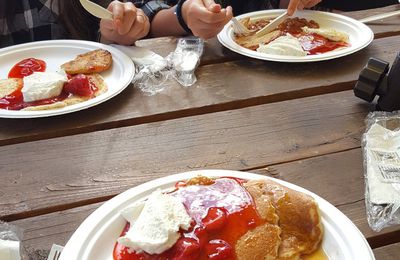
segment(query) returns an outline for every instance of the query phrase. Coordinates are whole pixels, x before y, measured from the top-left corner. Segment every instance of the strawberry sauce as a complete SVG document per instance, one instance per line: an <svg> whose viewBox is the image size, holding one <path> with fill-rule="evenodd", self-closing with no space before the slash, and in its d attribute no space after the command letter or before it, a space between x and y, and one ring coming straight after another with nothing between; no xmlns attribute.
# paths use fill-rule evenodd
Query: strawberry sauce
<svg viewBox="0 0 400 260"><path fill-rule="evenodd" d="M35 72L44 72L46 69L46 64L43 60L32 58L28 58L19 62L13 66L8 75L9 78L22 78L26 76L28 76L34 73Z"/></svg>
<svg viewBox="0 0 400 260"><path fill-rule="evenodd" d="M21 91L22 87L21 85L21 88L19 88L12 93L0 99L0 109L13 110L20 110L27 107L52 104L57 102L62 101L69 97L71 95L68 93L63 91L60 95L55 97L31 102L24 102L23 99L23 95Z"/></svg>
<svg viewBox="0 0 400 260"><path fill-rule="evenodd" d="M23 87L23 83L12 93L0 99L0 109L13 110L20 110L27 107L36 106L47 105L62 101L73 95L92 98L98 89L96 85L84 74L80 74L72 76L68 75L68 82L65 83L61 94L55 97L39 100L32 102L24 102L21 90ZM46 63L41 60L33 58L29 58L21 61L14 65L12 69L9 71L8 78L23 78L32 74L35 72L44 72L46 69Z"/></svg>
<svg viewBox="0 0 400 260"><path fill-rule="evenodd" d="M206 185L195 185L185 186L180 183L175 191L169 194L180 199L191 217L193 221L192 226L188 231L180 230L181 236L172 248L158 255L152 255L145 253L138 254L123 246L117 243L115 245L113 255L114 260L193 260L197 259L201 260L210 259L216 260L223 259L236 259L234 247L237 241L248 231L254 228L262 223L251 197L242 185L242 181L231 178L221 178L215 180L214 184ZM129 230L129 222L122 232L121 237Z"/></svg>
<svg viewBox="0 0 400 260"><path fill-rule="evenodd" d="M308 52L309 55L312 55L325 53L342 47L346 47L351 46L347 43L339 41L337 42L331 41L328 39L320 35L316 34L308 34L299 37L300 44L301 44L304 51Z"/></svg>

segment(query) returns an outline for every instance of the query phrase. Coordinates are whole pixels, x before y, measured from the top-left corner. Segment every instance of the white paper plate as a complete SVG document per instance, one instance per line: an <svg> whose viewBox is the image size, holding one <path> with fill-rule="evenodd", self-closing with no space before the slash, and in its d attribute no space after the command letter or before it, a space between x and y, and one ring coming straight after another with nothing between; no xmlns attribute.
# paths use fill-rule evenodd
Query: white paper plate
<svg viewBox="0 0 400 260"><path fill-rule="evenodd" d="M218 35L218 39L222 45L233 51L246 56L263 60L286 62L312 62L332 59L348 55L364 48L372 42L374 35L371 29L363 23L348 17L341 15L332 13L306 10L304 11L297 11L295 16L316 21L323 28L330 27L346 33L349 35L351 46L343 49L329 52L323 54L311 55L300 57L292 56L274 55L256 52L245 48L236 43L233 39L233 35L232 22L229 22ZM264 10L241 15L236 18L240 19L250 17L255 19L260 18L268 18L273 19L285 11L283 10Z"/></svg>
<svg viewBox="0 0 400 260"><path fill-rule="evenodd" d="M79 227L72 236L66 245L59 260L112 260L112 254L115 243L126 223L119 213L120 211L134 202L143 199L157 189L166 189L174 187L175 183L181 180L185 180L199 175L216 177L229 176L247 179L272 179L264 176L255 174L235 171L219 170L205 170L182 173L154 180L128 190L124 192L105 203L88 217ZM309 194L315 198L320 208L324 232L322 247L330 260L371 260L375 259L371 249L362 234L350 220L341 212L328 202L315 194L300 187L274 178L273 180L295 190Z"/></svg>
<svg viewBox="0 0 400 260"><path fill-rule="evenodd" d="M135 71L133 62L129 57L117 49L107 45L95 42L72 40L53 40L47 41L28 43L0 49L0 62L1 66L0 75L0 79L4 79L8 77L8 73L15 64L24 59L29 58L36 58L44 60L47 65L46 71L55 71L59 70L62 64L73 59L78 55L93 50L100 48L105 49L111 52L113 59L112 67L107 71L101 73L108 87L108 91L94 98L84 102L57 109L38 111L15 111L0 109L0 117L9 118L26 118L45 117L69 113L85 109L99 104L115 96L125 89L131 82L134 76Z"/></svg>

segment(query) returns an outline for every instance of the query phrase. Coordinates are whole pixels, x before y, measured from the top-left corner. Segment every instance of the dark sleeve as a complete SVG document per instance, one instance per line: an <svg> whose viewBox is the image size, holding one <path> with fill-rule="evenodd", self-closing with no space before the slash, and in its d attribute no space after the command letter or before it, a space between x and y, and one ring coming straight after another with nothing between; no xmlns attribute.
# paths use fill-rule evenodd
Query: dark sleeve
<svg viewBox="0 0 400 260"><path fill-rule="evenodd" d="M321 5L328 8L341 10L344 11L351 11L367 9L376 8L382 7L390 5L399 4L399 0L322 0Z"/></svg>
<svg viewBox="0 0 400 260"><path fill-rule="evenodd" d="M159 11L164 9L168 9L177 4L178 0L149 0L151 1L145 0L128 0L131 2L137 7L142 9L144 13L149 17L150 22Z"/></svg>

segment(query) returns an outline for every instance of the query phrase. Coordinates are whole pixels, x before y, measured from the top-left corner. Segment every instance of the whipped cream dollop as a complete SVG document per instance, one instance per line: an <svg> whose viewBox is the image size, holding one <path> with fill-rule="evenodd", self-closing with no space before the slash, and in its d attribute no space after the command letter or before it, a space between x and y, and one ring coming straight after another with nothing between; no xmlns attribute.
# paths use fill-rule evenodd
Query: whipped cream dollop
<svg viewBox="0 0 400 260"><path fill-rule="evenodd" d="M287 35L281 36L279 37L267 44L266 45L262 44L257 48L257 51L263 53L276 55L297 56L306 56L307 52L303 50L302 46L297 38L289 34L285 34Z"/></svg>
<svg viewBox="0 0 400 260"><path fill-rule="evenodd" d="M338 31L332 28L313 28L303 27L302 30L306 33L313 33L318 34L332 41L336 41L349 42L349 38L348 34L344 33L345 32Z"/></svg>
<svg viewBox="0 0 400 260"><path fill-rule="evenodd" d="M21 91L23 95L24 102L31 102L35 101L54 97L60 95L62 91L64 84L68 79L66 73L48 72L35 72L30 75L23 78L23 87Z"/></svg>
<svg viewBox="0 0 400 260"><path fill-rule="evenodd" d="M168 194L164 194L159 190L152 193L147 200L135 204L123 210L121 214L130 224L130 228L126 234L118 239L118 243L130 248L137 253L145 252L149 254L160 254L173 246L180 237L179 229L189 230L192 220L184 206L180 200Z"/></svg>

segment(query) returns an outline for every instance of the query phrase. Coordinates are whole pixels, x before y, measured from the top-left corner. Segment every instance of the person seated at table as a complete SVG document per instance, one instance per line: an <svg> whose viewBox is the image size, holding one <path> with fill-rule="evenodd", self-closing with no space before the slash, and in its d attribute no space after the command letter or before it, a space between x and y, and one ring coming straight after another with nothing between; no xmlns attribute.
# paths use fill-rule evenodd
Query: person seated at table
<svg viewBox="0 0 400 260"><path fill-rule="evenodd" d="M179 36L192 33L194 35L206 39L214 37L222 30L224 26L232 17L248 12L267 9L288 8L289 15L292 15L296 9L312 8L317 7L317 9L337 9L346 11L372 8L385 6L393 4L398 4L398 0L351 0L349 1L337 0L239 0L165 0L131 0L144 11L151 21L150 36L154 37L165 36Z"/></svg>
<svg viewBox="0 0 400 260"><path fill-rule="evenodd" d="M96 41L101 41L105 43L116 43L126 45L131 45L137 40L144 37L148 34L150 27L149 20L143 11L130 2L124 3L117 1L106 0L92 1L104 6L108 6L108 10L112 12L114 17L113 21L109 20L101 20L91 15L83 8L78 0L0 0L0 47L4 47L16 44L42 40L61 39L76 39Z"/></svg>
<svg viewBox="0 0 400 260"><path fill-rule="evenodd" d="M188 0L184 1L180 0L153 0L149 1L143 0L133 0L133 2L142 8L151 21L151 27L150 34L152 37L167 36L178 36L191 33L196 36L206 39L214 37L221 31L224 26L232 17L244 13L259 10L279 8L279 0L222 0L218 1L210 0ZM317 4L322 0L290 0L287 6L289 14L292 15L296 9L310 8Z"/></svg>

